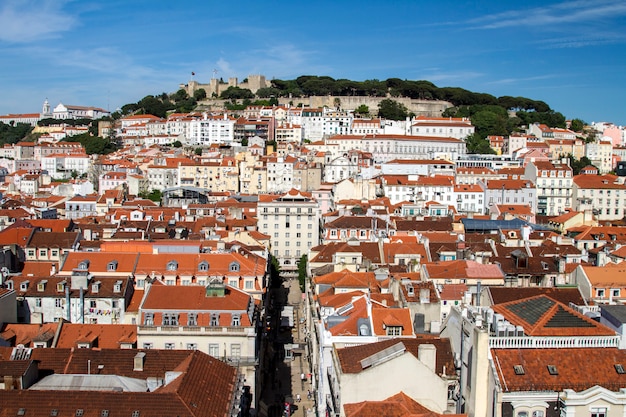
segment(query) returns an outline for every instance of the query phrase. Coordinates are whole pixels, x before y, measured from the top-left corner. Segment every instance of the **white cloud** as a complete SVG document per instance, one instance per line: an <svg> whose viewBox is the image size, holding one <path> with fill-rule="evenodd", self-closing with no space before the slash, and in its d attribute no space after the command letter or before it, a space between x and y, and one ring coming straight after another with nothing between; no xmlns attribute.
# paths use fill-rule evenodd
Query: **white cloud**
<svg viewBox="0 0 626 417"><path fill-rule="evenodd" d="M621 0L602 0L598 1L572 1L523 10L515 10L483 16L468 22L476 29L496 29L500 28L530 26L534 28L553 29L562 24L581 23L587 23L626 15L626 3Z"/></svg>
<svg viewBox="0 0 626 417"><path fill-rule="evenodd" d="M26 43L56 37L61 33L71 29L77 24L77 18L62 10L67 1L59 0L4 0L0 5L0 41L16 43Z"/></svg>

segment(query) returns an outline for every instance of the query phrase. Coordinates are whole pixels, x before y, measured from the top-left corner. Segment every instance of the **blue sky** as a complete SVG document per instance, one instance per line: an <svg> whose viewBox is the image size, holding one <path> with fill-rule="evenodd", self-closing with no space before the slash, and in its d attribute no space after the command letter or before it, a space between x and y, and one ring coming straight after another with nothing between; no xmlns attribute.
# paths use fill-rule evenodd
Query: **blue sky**
<svg viewBox="0 0 626 417"><path fill-rule="evenodd" d="M626 4L625 0L543 1L404 1L266 2L241 0L236 2L135 0L80 1L58 0L1 0L0 13L0 114L39 112L43 102L102 107L112 110L150 94L175 91L195 73L195 80L208 83L215 68L223 79L261 73L270 78L292 79L300 75L324 75L355 80L397 78L430 81L441 87L452 86L498 95L522 96L545 102L569 118L581 118L586 121L607 121L626 126Z"/></svg>

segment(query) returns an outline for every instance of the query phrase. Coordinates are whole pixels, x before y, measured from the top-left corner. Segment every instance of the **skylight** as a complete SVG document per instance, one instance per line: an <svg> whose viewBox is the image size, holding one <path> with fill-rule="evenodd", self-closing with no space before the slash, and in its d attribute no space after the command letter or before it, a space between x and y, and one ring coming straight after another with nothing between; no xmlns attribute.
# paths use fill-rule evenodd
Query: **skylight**
<svg viewBox="0 0 626 417"><path fill-rule="evenodd" d="M614 366L617 373L620 374L626 374L626 371L622 364L615 364Z"/></svg>
<svg viewBox="0 0 626 417"><path fill-rule="evenodd" d="M554 365L548 365L547 368L550 375L558 375L558 371L556 366Z"/></svg>
<svg viewBox="0 0 626 417"><path fill-rule="evenodd" d="M514 367L514 371L516 375L524 375L525 373L525 371L522 365L515 365Z"/></svg>

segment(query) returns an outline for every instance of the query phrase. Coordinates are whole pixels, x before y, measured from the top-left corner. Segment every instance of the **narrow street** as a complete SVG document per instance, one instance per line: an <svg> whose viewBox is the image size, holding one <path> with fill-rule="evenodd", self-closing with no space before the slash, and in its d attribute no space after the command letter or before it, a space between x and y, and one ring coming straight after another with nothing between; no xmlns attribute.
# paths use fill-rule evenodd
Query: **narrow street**
<svg viewBox="0 0 626 417"><path fill-rule="evenodd" d="M302 416L311 417L315 416L314 398L310 376L310 367L308 359L305 353L306 335L305 322L303 318L303 306L302 293L299 287L298 280L296 278L289 280L285 280L280 287L270 290L270 298L264 331L262 339L261 368L261 381L258 415L264 417ZM289 327L291 308L293 308L293 327ZM287 316L280 317L283 311Z"/></svg>

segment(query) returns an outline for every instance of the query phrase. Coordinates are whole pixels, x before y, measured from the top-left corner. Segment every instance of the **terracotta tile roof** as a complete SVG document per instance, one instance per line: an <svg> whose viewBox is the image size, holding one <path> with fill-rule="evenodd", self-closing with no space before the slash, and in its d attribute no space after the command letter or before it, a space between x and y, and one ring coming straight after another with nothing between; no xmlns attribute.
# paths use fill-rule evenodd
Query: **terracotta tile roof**
<svg viewBox="0 0 626 417"><path fill-rule="evenodd" d="M80 232L52 232L36 231L31 237L26 246L30 248L49 248L72 249L77 241L80 239Z"/></svg>
<svg viewBox="0 0 626 417"><path fill-rule="evenodd" d="M313 256L310 262L332 262L333 256L338 253L359 253L363 254L364 259L371 261L374 264L380 264L381 260L381 255L378 244L377 242L360 242L359 245L350 245L344 242L340 242L336 243L334 242L312 248L314 251L318 252L317 255Z"/></svg>
<svg viewBox="0 0 626 417"><path fill-rule="evenodd" d="M31 234L35 232L33 228L16 227L12 227L10 226L0 232L0 245L3 246L11 245L15 244L20 247L24 248Z"/></svg>
<svg viewBox="0 0 626 417"><path fill-rule="evenodd" d="M442 285L442 289L440 293L440 298L443 300L461 300L466 293L467 293L468 289L467 285L463 284L446 284ZM487 288L492 288L491 286Z"/></svg>
<svg viewBox="0 0 626 417"><path fill-rule="evenodd" d="M0 333L0 338L1 338L11 343L11 346L22 345L29 347L33 347L35 341L42 341L51 342L59 326L59 323L46 323L44 324L4 324Z"/></svg>
<svg viewBox="0 0 626 417"><path fill-rule="evenodd" d="M24 390L0 392L0 402L3 406L0 412L0 416L16 416L19 408L24 408L26 415L41 416L49 416L52 409L58 410L58 416L75 415L77 409L82 409L85 417L100 417L103 410L107 410L110 416L130 415L137 410L141 416L170 417L174 415L181 417L207 417L228 415L235 389L237 370L222 362L199 351L153 350L141 351L145 354L143 371L133 371L134 357L139 351L132 349L104 349L100 350L88 349L34 349L30 358L36 360L51 353L37 351L55 351L54 355L62 357L66 364L65 368L54 373L79 374L87 374L87 363L103 365L99 370L100 374L117 375L144 379L149 377L162 379L165 372L174 371L182 373L171 382L151 392L68 391ZM40 369L47 367L46 358L40 362Z"/></svg>
<svg viewBox="0 0 626 417"><path fill-rule="evenodd" d="M623 182L623 177L620 181L620 177L608 174L602 175L595 175L584 174L580 175L573 176L573 181L579 189L603 189L622 190L626 190L626 186Z"/></svg>
<svg viewBox="0 0 626 417"><path fill-rule="evenodd" d="M390 417L436 417L445 415L434 412L423 406L402 392L401 392L389 398L381 401L365 401L357 403L344 404L344 410L346 417L377 417L381 416ZM457 417L468 416L465 414L445 414L446 416Z"/></svg>
<svg viewBox="0 0 626 417"><path fill-rule="evenodd" d="M60 273L69 273L78 268L80 263L85 261L89 261L88 268L89 272L94 273L104 273L108 272L108 265L112 262L117 262L115 273L124 273L129 275L134 273L139 256L139 254L135 253L90 252L70 252L60 269Z"/></svg>
<svg viewBox="0 0 626 417"><path fill-rule="evenodd" d="M593 266L581 266L592 287L626 287L626 264L622 263L616 264L610 263L603 267Z"/></svg>
<svg viewBox="0 0 626 417"><path fill-rule="evenodd" d="M52 271L53 266L57 266L57 262L31 261L24 262L24 266L20 274L25 277L33 276L36 277L44 277L50 275Z"/></svg>
<svg viewBox="0 0 626 417"><path fill-rule="evenodd" d="M125 311L128 313L135 313L139 312L139 308L143 299L145 292L144 290L139 289L135 289L132 296L131 300L128 306Z"/></svg>
<svg viewBox="0 0 626 417"><path fill-rule="evenodd" d="M228 287L224 296L207 296L207 291L205 287L196 285L184 286L176 286L152 285L146 294L141 310L146 311L150 310L157 311L166 311L166 310L207 312L213 311L234 312L244 312L248 311L251 301L251 296L242 291Z"/></svg>
<svg viewBox="0 0 626 417"><path fill-rule="evenodd" d="M500 363L496 368L501 385L505 392L520 391L550 391L559 392L569 388L579 392L597 385L604 387L615 392L626 386L626 374L621 374L616 371L615 364L626 366L626 351L615 348L561 348L557 349L491 349L495 363ZM555 366L556 375L549 373L548 366ZM521 366L516 374L515 366Z"/></svg>
<svg viewBox="0 0 626 417"><path fill-rule="evenodd" d="M615 332L584 315L557 301L545 295L536 296L495 305L492 307L494 311L501 314L512 324L523 326L525 335L534 336L614 336Z"/></svg>
<svg viewBox="0 0 626 417"><path fill-rule="evenodd" d="M407 351L417 358L419 345L424 344L433 344L437 348L435 369L438 374L443 374L445 369L445 375L455 375L454 366L454 357L449 339L435 336L426 335L415 337L390 339L382 341L338 349L336 351L342 373L360 373L363 369L360 362L364 359L377 353L398 343L402 343L405 347Z"/></svg>
<svg viewBox="0 0 626 417"><path fill-rule="evenodd" d="M373 334L380 336L384 336L387 335L387 327L402 327L402 336L414 335L411 318L411 311L407 308L388 308L384 307L382 308L372 307L372 314Z"/></svg>
<svg viewBox="0 0 626 417"><path fill-rule="evenodd" d="M475 261L459 260L453 261L443 261L427 263L422 266L427 270L429 279L441 279L460 278L479 279L483 280L487 279L504 280L504 275L501 269L496 264L481 264Z"/></svg>
<svg viewBox="0 0 626 417"><path fill-rule="evenodd" d="M113 324L82 324L64 323L61 328L56 346L58 348L69 348L78 347L77 344L83 342L87 342L91 343L91 347L110 349L119 349L122 343L136 345L137 339L137 325Z"/></svg>

